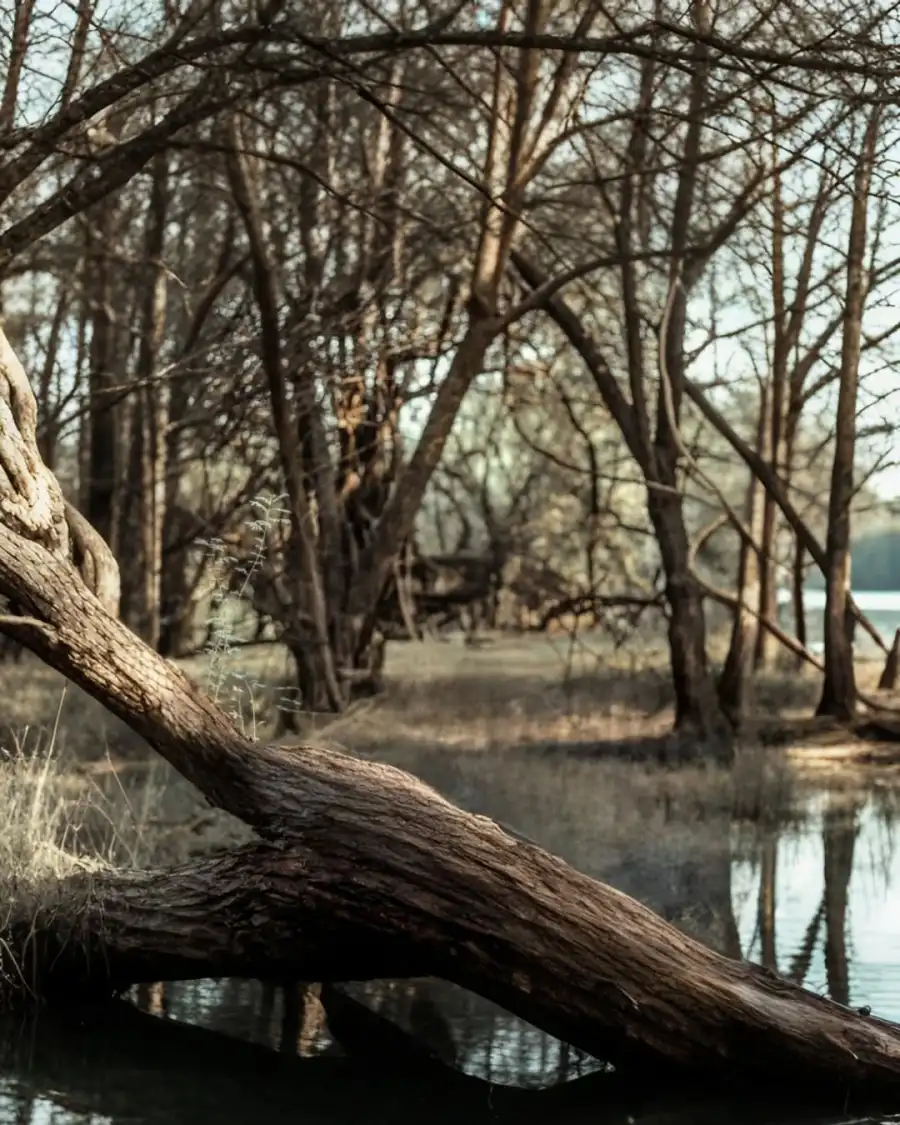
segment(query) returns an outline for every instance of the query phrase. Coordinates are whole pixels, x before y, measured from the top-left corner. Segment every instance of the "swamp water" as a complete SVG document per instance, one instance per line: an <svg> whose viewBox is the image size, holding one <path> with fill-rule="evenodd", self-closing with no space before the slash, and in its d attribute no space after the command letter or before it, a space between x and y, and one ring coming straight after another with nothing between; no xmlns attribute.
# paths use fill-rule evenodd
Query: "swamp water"
<svg viewBox="0 0 900 1125"><path fill-rule="evenodd" d="M0 1023L0 1125L193 1122L296 1122L336 1125L393 1122L560 1122L709 1121L800 1122L773 1090L771 1112L721 1105L678 1106L653 1099L652 1081L632 1098L609 1103L596 1063L472 995L436 981L355 985L351 993L402 1026L471 1077L469 1082L393 1061L372 1042L369 1060L343 1058L326 1031L316 1001L297 992L250 982L199 982L146 991L137 999L154 1017L125 1004L115 1017ZM847 1004L870 1005L878 1015L900 1020L900 856L894 823L900 811L900 781L869 777L862 786L805 786L778 776L745 781L759 791L741 796L766 815L736 822L722 780L701 771L662 775L643 768L557 754L497 755L409 751L394 758L467 807L513 825L580 868L640 898L665 917L710 944L760 960Z"/></svg>

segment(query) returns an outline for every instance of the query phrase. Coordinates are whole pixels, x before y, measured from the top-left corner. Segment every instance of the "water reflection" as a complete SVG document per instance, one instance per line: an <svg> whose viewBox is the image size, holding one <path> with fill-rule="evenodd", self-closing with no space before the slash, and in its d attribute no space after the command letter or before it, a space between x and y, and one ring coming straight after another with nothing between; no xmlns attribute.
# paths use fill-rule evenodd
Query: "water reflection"
<svg viewBox="0 0 900 1125"><path fill-rule="evenodd" d="M446 982L427 980L375 982L345 986L347 992L427 1046L436 1058L469 1074L497 1084L535 1087L582 1076L599 1069L596 1061L546 1035L489 1002ZM277 986L255 982L206 981L170 986L165 990L168 1017L258 1043L280 1052L307 1058L343 1052L331 1034L314 985Z"/></svg>
<svg viewBox="0 0 900 1125"><path fill-rule="evenodd" d="M42 1018L36 1024L0 1026L0 1125L82 1122L244 1121L377 1122L420 1118L564 1122L602 1119L685 1120L681 1107L636 1103L637 1091L620 1100L597 1063L481 999L449 984L427 980L348 985L347 992L426 1049L413 1066L408 1055L393 1064L391 1037L329 1024L318 985L214 981L137 989L127 1010L79 1025ZM900 939L891 902L900 890L900 861L892 836L898 792L886 786L860 792L771 789L748 802L766 815L735 818L732 798L704 773L650 776L643 770L568 757L536 755L499 763L490 755L446 753L396 759L470 808L513 824L580 868L634 895L682 928L731 955L751 957L846 1004L870 1005L877 1014L900 1020ZM692 1122L713 1113L692 1106ZM736 1121L736 1110L715 1110Z"/></svg>
<svg viewBox="0 0 900 1125"><path fill-rule="evenodd" d="M814 794L805 801L805 821L783 829L774 840L771 832L759 832L756 856L744 856L732 865L734 907L744 955L765 962L801 983L842 1003L870 1007L879 1015L892 1020L900 1020L900 929L893 903L900 889L900 859L893 834L894 794L854 795Z"/></svg>

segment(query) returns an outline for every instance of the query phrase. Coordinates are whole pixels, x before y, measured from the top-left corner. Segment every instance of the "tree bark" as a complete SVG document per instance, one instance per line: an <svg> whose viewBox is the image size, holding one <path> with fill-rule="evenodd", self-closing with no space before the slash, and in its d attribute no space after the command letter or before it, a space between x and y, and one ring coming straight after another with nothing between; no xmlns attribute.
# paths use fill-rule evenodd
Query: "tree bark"
<svg viewBox="0 0 900 1125"><path fill-rule="evenodd" d="M805 573L804 558L805 554L803 545L798 538L794 545L794 551L792 571L792 601L795 635L798 643L805 648L807 644L807 628L804 589Z"/></svg>
<svg viewBox="0 0 900 1125"><path fill-rule="evenodd" d="M472 989L565 1041L626 1068L667 1067L712 1078L765 1078L838 1084L900 1085L900 1027L850 1011L749 964L729 960L681 934L631 898L596 882L535 845L513 838L489 819L459 810L426 785L396 768L309 746L252 744L185 676L130 633L81 582L71 560L89 560L95 579L109 557L83 533L73 550L70 528L78 523L37 454L34 401L23 370L0 333L0 370L6 420L0 439L0 459L18 467L2 481L4 522L0 527L0 594L15 598L32 616L21 620L20 637L32 650L124 719L216 806L240 818L263 840L168 872L96 872L61 883L51 901L10 903L3 932L3 956L15 955L21 972L5 975L6 993L68 999L102 995L135 982L224 975L323 980L429 974Z"/></svg>
<svg viewBox="0 0 900 1125"><path fill-rule="evenodd" d="M658 542L666 580L666 597L669 608L668 637L675 703L675 729L689 739L696 739L696 753L706 753L725 762L730 761L733 751L733 733L719 704L706 653L706 631L702 588L692 575L689 563L690 551L685 528L680 495L648 489L648 510Z"/></svg>
<svg viewBox="0 0 900 1125"><path fill-rule="evenodd" d="M163 534L167 491L166 470L168 411L168 387L164 381L154 379L165 330L167 295L167 275L163 259L168 212L169 180L168 156L164 153L155 157L153 163L151 194L147 214L145 295L136 372L137 386L133 399L131 445L124 488L122 522L136 548L137 561L126 571L132 581L123 590L123 615L139 636L155 649L159 647L161 620Z"/></svg>
<svg viewBox="0 0 900 1125"><path fill-rule="evenodd" d="M303 653L303 667L299 669L309 709L341 712L348 701L338 675L339 655L329 635L326 593L314 536L315 521L305 479L301 446L290 408L279 316L279 277L265 234L265 227L247 158L242 154L242 139L237 115L229 122L227 166L232 193L247 234L253 271L253 289L260 317L260 360L267 381L273 424L288 502L291 535L286 554L289 559L286 578L291 595L291 651Z"/></svg>
<svg viewBox="0 0 900 1125"><path fill-rule="evenodd" d="M760 625L758 617L753 611L754 604L759 607L759 619L777 621L777 611L771 615L764 610L761 572L765 550L766 495L756 477L751 472L747 488L746 511L747 526L753 539L763 547L759 553L747 539L742 539L739 550L737 604L735 609L729 648L717 688L720 705L732 724L737 725L742 717L751 671L751 657L765 651L761 646L760 634L770 632ZM769 388L763 386L761 396L757 434L757 450L762 457L766 447L770 398Z"/></svg>
<svg viewBox="0 0 900 1125"><path fill-rule="evenodd" d="M102 875L64 885L52 909L15 920L5 932L27 979L48 1000L96 998L140 981L226 976L324 980L436 975L471 989L566 1041L626 1068L662 1062L718 1078L762 1074L794 1081L831 1072L836 1081L900 1080L900 1028L858 1015L750 964L728 960L678 933L638 903L581 875L538 848L513 840L492 823L428 801L401 823L389 809L390 790L373 774L356 790L356 813L316 825L306 838L259 844L169 872Z"/></svg>
<svg viewBox="0 0 900 1125"><path fill-rule="evenodd" d="M88 259L91 263L92 284L86 296L91 308L91 337L89 363L88 444L88 478L84 485L86 516L115 554L119 499L118 490L120 412L116 405L117 395L109 389L113 383L117 336L113 316L112 244L115 230L116 208L105 203L102 209L88 214L94 228L89 234Z"/></svg>
<svg viewBox="0 0 900 1125"><path fill-rule="evenodd" d="M825 668L822 693L816 713L851 720L856 714L857 698L853 654L850 604L851 526L851 506L854 495L854 466L862 323L868 287L866 264L867 226L870 186L881 116L880 106L870 111L861 152L857 163L847 258L847 276L840 378L826 541Z"/></svg>
<svg viewBox="0 0 900 1125"><path fill-rule="evenodd" d="M758 436L757 448L761 456L768 456L774 472L780 476L783 447L784 414L787 391L787 370L790 344L785 287L784 232L784 205L781 174L778 165L777 151L773 151L772 194L772 277L773 305L772 328L774 337L771 361L770 385L766 387L764 405L761 414L762 431ZM760 540L761 550L758 562L758 607L760 616L775 619L777 615L777 582L776 569L779 523L777 506L771 493L764 492ZM774 654L772 639L766 630L757 630L754 651L754 668L759 669L772 665Z"/></svg>
<svg viewBox="0 0 900 1125"><path fill-rule="evenodd" d="M659 380L654 441L647 462L662 488L648 488L648 511L655 530L666 579L670 610L669 640L676 704L675 729L699 738L719 760L729 761L733 753L733 733L721 707L707 660L706 635L702 589L692 573L679 476L686 451L680 433L682 398L687 367L686 342L688 291L683 279L684 261L689 246L705 120L709 73L708 49L703 37L709 30L709 9L703 0L691 4L692 23L697 35L693 49L686 131L674 199L670 233L672 257L669 281L669 296L660 327L659 352ZM646 128L641 121L635 128Z"/></svg>
<svg viewBox="0 0 900 1125"><path fill-rule="evenodd" d="M897 687L898 675L900 671L900 629L896 629L894 639L878 684L878 691L895 691Z"/></svg>

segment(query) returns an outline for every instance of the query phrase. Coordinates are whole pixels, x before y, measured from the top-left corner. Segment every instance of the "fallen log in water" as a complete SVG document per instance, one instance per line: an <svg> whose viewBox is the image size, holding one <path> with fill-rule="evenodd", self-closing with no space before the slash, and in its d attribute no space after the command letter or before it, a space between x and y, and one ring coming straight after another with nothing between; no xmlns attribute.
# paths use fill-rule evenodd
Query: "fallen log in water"
<svg viewBox="0 0 900 1125"><path fill-rule="evenodd" d="M0 464L16 465L16 473L0 473L0 591L31 615L2 627L120 716L216 805L257 830L260 843L171 871L84 875L56 888L51 905L13 904L2 934L5 993L76 999L146 981L227 975L328 981L431 974L470 988L562 1039L621 1066L660 1067L717 1078L776 1078L802 1082L900 1086L900 1028L831 1003L754 966L729 960L690 940L629 897L588 878L533 844L512 838L490 820L463 812L426 785L397 769L310 746L284 747L255 745L177 669L142 644L87 588L72 565L66 508L56 481L40 460L35 440L34 401L23 373L0 332L0 396L5 418L0 434ZM103 548L94 542L90 569L95 589L105 589Z"/></svg>
<svg viewBox="0 0 900 1125"><path fill-rule="evenodd" d="M340 981L416 975L436 975L476 991L565 1041L622 1066L668 1065L714 1077L832 1080L844 1084L900 1081L900 1027L845 1009L750 964L728 960L679 933L641 905L569 868L556 857L507 837L493 824L461 814L450 823L434 809L434 834L426 823L350 820L338 814L308 831L306 839L255 845L169 872L93 876L90 887L76 880L46 914L20 918L4 937L20 961L23 977L38 995L76 1000L144 981L224 976Z"/></svg>

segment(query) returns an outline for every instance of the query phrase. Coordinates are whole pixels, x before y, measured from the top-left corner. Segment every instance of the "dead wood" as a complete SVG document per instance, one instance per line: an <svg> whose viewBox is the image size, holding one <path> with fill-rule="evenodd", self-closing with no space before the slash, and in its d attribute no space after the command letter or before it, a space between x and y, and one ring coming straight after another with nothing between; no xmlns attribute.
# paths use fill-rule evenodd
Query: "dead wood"
<svg viewBox="0 0 900 1125"><path fill-rule="evenodd" d="M490 821L461 813L412 782L421 799L404 801L404 816L377 809L384 781L361 770L355 809L311 817L306 831L167 872L102 875L61 888L61 899L45 912L19 919L5 935L30 986L49 999L81 999L143 980L220 976L334 980L435 975L472 989L566 1041L619 1064L666 1063L714 1077L812 1077L844 1083L900 1080L900 1029L808 993L756 966L728 960L682 935L635 901L574 871L539 848L512 840Z"/></svg>
<svg viewBox="0 0 900 1125"><path fill-rule="evenodd" d="M491 820L463 812L415 778L394 768L309 746L253 745L176 667L159 657L110 614L82 582L70 559L62 499L53 476L41 465L28 419L34 403L24 374L5 342L0 353L0 398L6 407L0 447L3 522L0 526L0 593L17 601L37 624L21 634L28 647L123 718L216 806L238 816L264 838L256 844L170 871L97 874L59 885L55 902L12 914L5 931L5 992L63 999L102 995L142 981L228 976L329 981L415 975L436 975L477 992L567 1042L621 1065L666 1067L714 1078L780 1078L790 1082L900 1084L900 1027L858 1014L750 965L726 959L681 934L634 900L575 871L535 845L512 838Z"/></svg>

